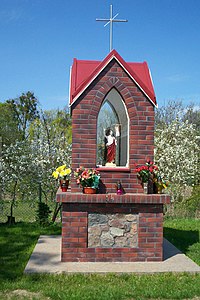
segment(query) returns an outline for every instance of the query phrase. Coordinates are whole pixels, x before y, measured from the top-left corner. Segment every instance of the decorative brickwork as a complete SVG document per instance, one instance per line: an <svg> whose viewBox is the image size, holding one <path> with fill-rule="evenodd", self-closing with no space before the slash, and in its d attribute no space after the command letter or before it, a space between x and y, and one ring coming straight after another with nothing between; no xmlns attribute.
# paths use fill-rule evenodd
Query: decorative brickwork
<svg viewBox="0 0 200 300"><path fill-rule="evenodd" d="M163 241L163 203L169 203L170 197L166 195L156 195L154 199L160 197L161 200L157 201L153 204L152 200L154 195L133 194L120 196L116 195L113 195L112 202L108 202L107 195L91 195L79 194L63 193L59 191L57 198L59 195L63 202L62 233L62 261L74 261L78 262L89 261L119 261L162 261L163 255L162 245ZM112 214L124 214L135 217L137 214L137 234L138 236L137 247L88 247L88 214L99 214L103 215ZM80 197L81 202L77 201L76 197Z"/></svg>
<svg viewBox="0 0 200 300"><path fill-rule="evenodd" d="M143 164L148 158L153 160L154 150L154 107L152 104L119 64L116 60L112 60L80 97L72 106L72 166L73 170L82 165L86 167L96 167L96 135L97 119L100 108L106 96L112 88L115 88L120 94L126 106L130 122L129 141L129 167L117 170L102 168L101 173L102 182L100 188L100 192L107 193L115 192L115 183L120 180L126 193L137 193L142 192L142 187L134 171L135 164ZM73 192L79 192L80 190L76 184L75 180L72 180L71 187Z"/></svg>

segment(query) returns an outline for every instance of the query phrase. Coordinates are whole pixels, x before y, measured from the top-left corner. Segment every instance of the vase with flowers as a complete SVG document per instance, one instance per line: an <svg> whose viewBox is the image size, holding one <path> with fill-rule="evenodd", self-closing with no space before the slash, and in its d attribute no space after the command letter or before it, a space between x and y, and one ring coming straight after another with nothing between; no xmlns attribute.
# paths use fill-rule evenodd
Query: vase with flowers
<svg viewBox="0 0 200 300"><path fill-rule="evenodd" d="M144 189L144 193L150 193L150 191L154 193L162 193L162 190L168 187L169 185L169 181L162 176L160 172L158 167L152 162L151 161L147 161L145 165L138 167L135 170L137 173L138 178L140 179Z"/></svg>
<svg viewBox="0 0 200 300"><path fill-rule="evenodd" d="M61 190L63 191L61 192L67 192L68 186L69 186L69 182L71 177L71 169L66 166L66 165L67 164L63 165L57 168L52 174L52 175L55 179L59 180Z"/></svg>
<svg viewBox="0 0 200 300"><path fill-rule="evenodd" d="M155 188L155 193L161 194L164 188L165 190L169 185L169 180L168 180L160 175L160 173L155 173L153 179L154 184Z"/></svg>
<svg viewBox="0 0 200 300"><path fill-rule="evenodd" d="M144 189L144 193L149 193L149 191L151 188L150 183L153 183L154 174L157 172L158 168L154 163L149 160L145 163L146 164L136 168L135 171L142 184Z"/></svg>
<svg viewBox="0 0 200 300"><path fill-rule="evenodd" d="M97 192L98 186L99 186L100 174L96 169L92 168L85 168L82 166L78 167L74 173L74 175L76 179L77 184L79 184L83 189L83 193L89 194L93 194Z"/></svg>

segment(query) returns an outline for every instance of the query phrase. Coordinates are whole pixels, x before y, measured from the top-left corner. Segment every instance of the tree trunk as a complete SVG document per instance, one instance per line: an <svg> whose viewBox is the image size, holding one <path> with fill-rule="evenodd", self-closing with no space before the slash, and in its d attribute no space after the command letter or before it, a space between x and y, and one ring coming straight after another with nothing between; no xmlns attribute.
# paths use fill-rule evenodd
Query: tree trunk
<svg viewBox="0 0 200 300"><path fill-rule="evenodd" d="M10 214L11 220L13 217L13 208L15 203L16 197L16 191L17 185L17 181L15 181L13 193L13 198L11 204L10 210Z"/></svg>
<svg viewBox="0 0 200 300"><path fill-rule="evenodd" d="M56 206L57 207L55 207L52 219L53 224L54 223L60 210L62 206L62 203L58 203L57 201Z"/></svg>
<svg viewBox="0 0 200 300"><path fill-rule="evenodd" d="M15 217L9 216L6 217L8 218L6 223L10 225L16 224L15 223Z"/></svg>

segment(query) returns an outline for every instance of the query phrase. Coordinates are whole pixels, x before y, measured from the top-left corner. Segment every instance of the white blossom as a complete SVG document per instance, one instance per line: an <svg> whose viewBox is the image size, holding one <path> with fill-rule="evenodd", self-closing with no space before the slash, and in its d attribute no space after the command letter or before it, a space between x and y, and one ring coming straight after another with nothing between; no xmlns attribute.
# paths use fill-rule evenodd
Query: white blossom
<svg viewBox="0 0 200 300"><path fill-rule="evenodd" d="M188 124L188 122L181 122L177 120L166 126L164 129L157 129L155 139L155 161L161 171L163 175L167 176L169 180L173 183L190 185L195 184L198 180L199 147L199 137L195 128L193 124Z"/></svg>

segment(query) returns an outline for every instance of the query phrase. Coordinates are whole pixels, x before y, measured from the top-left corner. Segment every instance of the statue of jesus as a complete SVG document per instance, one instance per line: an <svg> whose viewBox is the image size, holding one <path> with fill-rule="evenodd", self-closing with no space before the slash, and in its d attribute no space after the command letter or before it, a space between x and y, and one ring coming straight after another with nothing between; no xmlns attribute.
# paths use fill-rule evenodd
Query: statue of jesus
<svg viewBox="0 0 200 300"><path fill-rule="evenodd" d="M116 149L117 141L111 128L107 128L105 131L105 158L106 166L116 166L115 161L116 153Z"/></svg>

